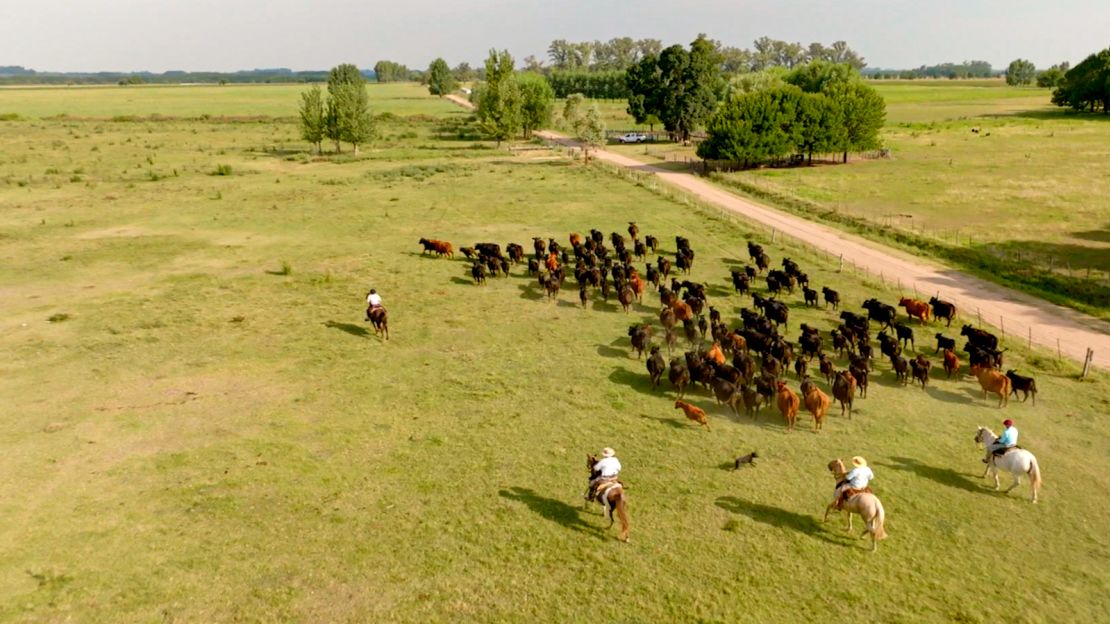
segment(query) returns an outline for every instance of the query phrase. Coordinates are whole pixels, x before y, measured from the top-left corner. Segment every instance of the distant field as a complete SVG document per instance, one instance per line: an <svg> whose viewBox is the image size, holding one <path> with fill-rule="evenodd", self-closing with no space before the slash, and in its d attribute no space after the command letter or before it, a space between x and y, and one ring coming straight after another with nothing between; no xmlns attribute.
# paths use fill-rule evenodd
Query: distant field
<svg viewBox="0 0 1110 624"><path fill-rule="evenodd" d="M58 116L110 118L121 116L145 116L196 117L201 116L296 117L300 93L312 86L304 84L284 84L280 85L174 85L31 87L0 88L0 116L10 112L30 119ZM414 83L367 84L373 102L399 115L434 115L449 112L453 106L447 101L428 97L427 88Z"/></svg>
<svg viewBox="0 0 1110 624"><path fill-rule="evenodd" d="M1110 195L1110 178L1103 173L1110 154L1110 120L1099 116L1076 116L1048 104L1049 90L943 81L888 83L880 81L872 83L888 102L888 121L882 137L892 151L891 159L854 161L850 166L822 166L756 170L726 174L718 178L723 184L815 218L829 220L857 219L875 230L885 227L898 236L909 233L944 251L941 259L1106 319L1110 319L1110 209L1105 198ZM610 148L652 163L696 161L692 147L664 143ZM853 228L885 242L896 242L893 235Z"/></svg>
<svg viewBox="0 0 1110 624"><path fill-rule="evenodd" d="M709 283L710 302L732 324L750 299L730 293L727 270L746 261L745 239L763 241L775 263L792 256L816 285L838 288L850 310L870 295L892 302L898 294L798 248L771 244L762 230L666 197L632 180L537 149L512 153L469 138L464 112L451 107L435 120L403 116L439 101L375 99L376 110L398 114L360 157L314 158L289 122L219 123L185 119L125 122L57 120L0 122L0 437L0 622L315 622L842 621L849 612L877 622L1098 622L1110 609L1110 539L1103 520L1110 514L1106 374L1079 383L1074 366L1008 341L1007 366L1038 378L1037 405L982 400L975 381L935 378L929 390L899 387L882 361L850 421L834 409L821 434L810 433L808 416L789 434L772 408L753 421L729 416L701 389L690 399L710 412L712 432L691 427L673 407L673 391L653 391L625 336L630 323L655 322L658 298L650 294L628 314L594 294L584 311L570 281L556 302L547 301L522 266L480 288L469 282L466 262L421 256L418 238L529 243L534 235L565 241L570 231L622 231L633 219L672 255L674 235L688 236L699 255L691 278ZM872 461L891 534L875 554L820 515L833 487L824 463L859 453ZM1029 504L1027 485L1007 498L984 488L975 425L996 426L1005 415L1018 420L1024 445L1038 455L1046 480L1040 505ZM585 453L606 445L617 448L631 496L632 542L618 543L595 508L581 511ZM378 342L362 319L363 297L372 285L382 291L391 314L392 341ZM832 311L805 308L795 293L785 334L793 341L803 321L826 331L838 320ZM247 113L216 98L181 106L182 115ZM917 351L931 355L930 336L941 327L917 328ZM733 457L756 449L757 466L731 471ZM95 98L85 105L105 118L124 113ZM998 592L1019 596L1000 607Z"/></svg>

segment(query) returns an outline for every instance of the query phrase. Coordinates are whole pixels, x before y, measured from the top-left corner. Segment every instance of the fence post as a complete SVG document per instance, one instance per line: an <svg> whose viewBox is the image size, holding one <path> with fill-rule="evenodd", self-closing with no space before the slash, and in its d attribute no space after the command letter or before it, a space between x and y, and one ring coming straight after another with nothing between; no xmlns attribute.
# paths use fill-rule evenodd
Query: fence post
<svg viewBox="0 0 1110 624"><path fill-rule="evenodd" d="M1004 338L1005 340L1005 332L1004 319L1005 318L1000 315L1000 327L1003 340Z"/></svg>
<svg viewBox="0 0 1110 624"><path fill-rule="evenodd" d="M1087 351L1081 376L1081 377L1085 378L1088 374L1093 358L1093 350L1088 347Z"/></svg>
<svg viewBox="0 0 1110 624"><path fill-rule="evenodd" d="M977 310L977 325L980 329L981 328L982 322L981 313L978 307L977 306L976 312Z"/></svg>
<svg viewBox="0 0 1110 624"><path fill-rule="evenodd" d="M1032 337L1032 329L1030 325L1028 335L1028 348L1031 349Z"/></svg>
<svg viewBox="0 0 1110 624"><path fill-rule="evenodd" d="M1062 359L1062 356L1060 342L1059 338L1057 338L1058 359Z"/></svg>

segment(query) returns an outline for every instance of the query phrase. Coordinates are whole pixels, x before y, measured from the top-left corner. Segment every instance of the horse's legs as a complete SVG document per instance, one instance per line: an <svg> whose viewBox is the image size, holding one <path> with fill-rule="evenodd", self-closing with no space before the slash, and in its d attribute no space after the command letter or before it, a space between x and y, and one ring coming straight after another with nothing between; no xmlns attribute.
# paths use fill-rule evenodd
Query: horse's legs
<svg viewBox="0 0 1110 624"><path fill-rule="evenodd" d="M995 488L996 491L1000 489L1000 485L999 476L997 468L995 468L992 472L994 480Z"/></svg>
<svg viewBox="0 0 1110 624"><path fill-rule="evenodd" d="M1020 473L1012 473L1013 477L1013 482L1010 487L1006 489L1004 493L1008 494L1010 492L1014 489L1019 485L1021 480Z"/></svg>

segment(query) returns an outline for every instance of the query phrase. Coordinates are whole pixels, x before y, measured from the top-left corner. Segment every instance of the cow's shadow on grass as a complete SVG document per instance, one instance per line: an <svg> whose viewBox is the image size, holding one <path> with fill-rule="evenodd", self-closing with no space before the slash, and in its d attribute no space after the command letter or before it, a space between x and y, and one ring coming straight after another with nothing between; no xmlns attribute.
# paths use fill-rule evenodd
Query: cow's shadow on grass
<svg viewBox="0 0 1110 624"><path fill-rule="evenodd" d="M845 545L842 541L836 540L829 536L828 532L815 517L749 501L732 496L721 496L714 503L719 507L731 513L746 515L756 521L775 527L784 527L823 541L838 545Z"/></svg>
<svg viewBox="0 0 1110 624"><path fill-rule="evenodd" d="M372 336L372 332L365 327L359 325L348 323L343 323L329 320L323 323L326 327L340 330L354 336L368 339Z"/></svg>
<svg viewBox="0 0 1110 624"><path fill-rule="evenodd" d="M659 397L664 395L663 387L666 382L665 374L658 389L653 391L651 387L651 382L646 370L646 365L640 364L645 366L643 374L634 372L622 367L615 367L608 378L611 382L619 384L646 395ZM598 350L601 354L603 349L616 353L607 357L617 357L628 360L628 351L614 349L610 347L601 346Z"/></svg>
<svg viewBox="0 0 1110 624"><path fill-rule="evenodd" d="M613 358L628 359L630 351L628 349L624 349L609 345L598 344L597 347L597 352L599 356Z"/></svg>
<svg viewBox="0 0 1110 624"><path fill-rule="evenodd" d="M465 285L469 285L471 286L476 284L472 278L467 278L455 276L451 278L451 282L456 284Z"/></svg>
<svg viewBox="0 0 1110 624"><path fill-rule="evenodd" d="M938 385L934 385L931 379L927 392L930 397L945 402L963 404L971 404L973 400L962 394L944 389Z"/></svg>
<svg viewBox="0 0 1110 624"><path fill-rule="evenodd" d="M988 489L972 480L967 476L949 468L939 468L924 464L915 459L903 457L890 457L892 463L874 462L879 465L901 471L910 472L943 485L960 489L971 492L984 493L989 493Z"/></svg>
<svg viewBox="0 0 1110 624"><path fill-rule="evenodd" d="M546 294L530 283L528 284L520 284L516 287L521 291L520 297L523 299L534 300L542 300L546 298Z"/></svg>
<svg viewBox="0 0 1110 624"><path fill-rule="evenodd" d="M533 512L547 519L570 529L590 535L598 539L604 539L603 527L599 527L584 521L581 517L581 510L560 500L541 496L531 489L516 487L500 490L499 495L506 499L523 503Z"/></svg>
<svg viewBox="0 0 1110 624"><path fill-rule="evenodd" d="M642 414L641 417L659 422L676 429L685 430L705 429L701 425L697 425L687 419L680 413L676 409L674 418Z"/></svg>

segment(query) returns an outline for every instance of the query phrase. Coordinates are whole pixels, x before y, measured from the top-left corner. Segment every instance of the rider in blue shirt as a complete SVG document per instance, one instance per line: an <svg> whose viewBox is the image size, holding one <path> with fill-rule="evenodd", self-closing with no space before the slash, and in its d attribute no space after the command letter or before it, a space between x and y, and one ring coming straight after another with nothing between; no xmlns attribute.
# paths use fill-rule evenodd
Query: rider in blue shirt
<svg viewBox="0 0 1110 624"><path fill-rule="evenodd" d="M991 456L997 456L1002 455L1009 449L1017 446L1018 436L1018 431L1010 418L1003 421L1004 429L996 442L988 446L988 457L984 459L984 463L989 463Z"/></svg>

